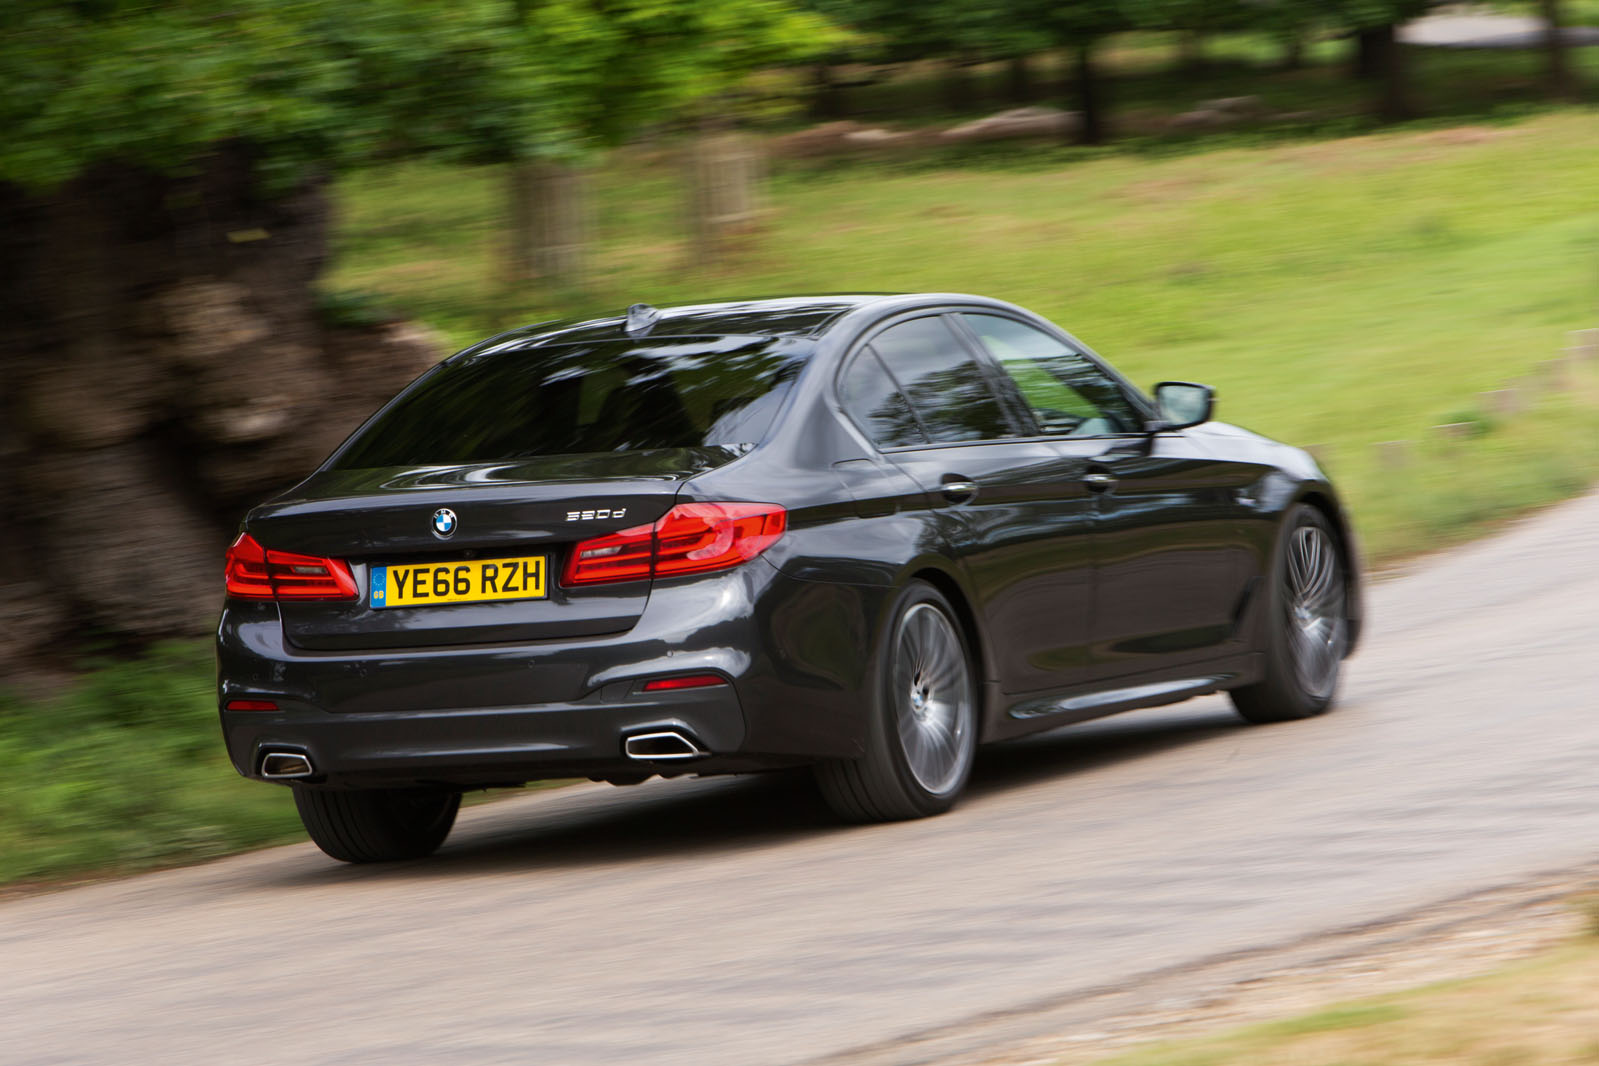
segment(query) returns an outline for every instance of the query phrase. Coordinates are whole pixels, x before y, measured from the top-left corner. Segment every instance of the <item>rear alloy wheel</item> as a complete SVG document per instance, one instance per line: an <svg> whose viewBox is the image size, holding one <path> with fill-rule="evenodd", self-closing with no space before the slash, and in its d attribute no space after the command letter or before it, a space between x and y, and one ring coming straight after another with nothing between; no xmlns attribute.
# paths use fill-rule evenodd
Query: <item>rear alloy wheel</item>
<svg viewBox="0 0 1599 1066"><path fill-rule="evenodd" d="M1332 528L1322 512L1302 503L1289 515L1278 551L1270 596L1264 678L1260 682L1231 692L1235 707L1246 720L1262 723L1300 719L1324 713L1333 703L1343 659L1348 647L1347 586L1344 565Z"/></svg>
<svg viewBox="0 0 1599 1066"><path fill-rule="evenodd" d="M292 788L298 813L311 839L330 857L349 863L381 862L420 858L432 854L442 843L454 824L460 801L460 794L436 789L331 790L296 785Z"/></svg>
<svg viewBox="0 0 1599 1066"><path fill-rule="evenodd" d="M923 817L949 810L966 784L975 754L978 716L975 677L967 644L947 600L932 586L917 582L907 588L896 605L893 624L882 652L877 697L870 712L865 753L860 759L834 761L817 766L816 775L823 796L838 815L853 821L887 821Z"/></svg>

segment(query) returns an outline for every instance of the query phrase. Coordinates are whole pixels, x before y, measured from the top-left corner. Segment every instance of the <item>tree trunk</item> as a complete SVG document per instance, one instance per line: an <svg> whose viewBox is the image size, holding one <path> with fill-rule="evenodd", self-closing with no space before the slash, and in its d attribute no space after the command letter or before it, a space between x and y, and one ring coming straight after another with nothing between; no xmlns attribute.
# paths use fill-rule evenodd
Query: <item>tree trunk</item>
<svg viewBox="0 0 1599 1066"><path fill-rule="evenodd" d="M306 476L344 436L403 384L445 354L376 316L359 328L319 299L315 286L325 256L330 213L320 180L271 201L260 196L251 152L239 145L220 145L183 177L170 178L125 165L102 167L44 195L0 184L0 342L6 376L0 392L0 677L72 663L79 633L119 646L206 632L220 591L216 567L246 507ZM153 545L161 551L161 566L149 566Z"/></svg>
<svg viewBox="0 0 1599 1066"><path fill-rule="evenodd" d="M1074 49L1076 103L1082 119L1077 138L1078 143L1086 145L1097 145L1105 143L1108 138L1105 111L1104 86L1094 63L1095 41L1079 43Z"/></svg>
<svg viewBox="0 0 1599 1066"><path fill-rule="evenodd" d="M1295 32L1283 35L1282 42L1283 48L1281 66L1283 70L1296 71L1304 68L1305 40L1303 33Z"/></svg>
<svg viewBox="0 0 1599 1066"><path fill-rule="evenodd" d="M1385 122L1396 122L1416 117L1417 112L1410 98L1408 80L1408 51L1398 39L1396 25L1388 24L1374 32L1374 56L1379 84L1376 112L1379 119Z"/></svg>
<svg viewBox="0 0 1599 1066"><path fill-rule="evenodd" d="M1033 103L1038 97L1038 87L1033 75L1029 55L1018 55L1010 58L1007 64L1007 95L1011 102L1024 105Z"/></svg>
<svg viewBox="0 0 1599 1066"><path fill-rule="evenodd" d="M508 279L513 289L520 287L535 279L537 272L534 253L537 241L534 213L536 190L535 163L520 161L510 164L507 174L507 216L508 226L506 256Z"/></svg>
<svg viewBox="0 0 1599 1066"><path fill-rule="evenodd" d="M580 288L585 277L588 230L583 172L574 168L550 162L526 161L513 164L510 175L509 235L508 257L513 283L524 283L536 279L558 288Z"/></svg>
<svg viewBox="0 0 1599 1066"><path fill-rule="evenodd" d="M835 78L832 65L828 63L819 63L812 68L812 87L809 111L811 118L818 121L827 121L842 118L846 111L844 93Z"/></svg>
<svg viewBox="0 0 1599 1066"><path fill-rule="evenodd" d="M981 101L977 80L972 76L970 65L963 56L946 60L942 81L943 107L950 112L959 113L968 111Z"/></svg>
<svg viewBox="0 0 1599 1066"><path fill-rule="evenodd" d="M1546 24L1543 44L1546 60L1546 74L1549 91L1555 98L1570 100L1576 97L1576 89L1569 66L1567 51L1562 32L1563 16L1560 0L1540 0L1540 12Z"/></svg>
<svg viewBox="0 0 1599 1066"><path fill-rule="evenodd" d="M690 150L688 184L690 193L689 214L692 253L697 262L713 262L727 254L732 239L754 231L759 225L764 167L759 153L749 139L731 130L704 132Z"/></svg>
<svg viewBox="0 0 1599 1066"><path fill-rule="evenodd" d="M1204 32L1198 28L1189 28L1179 31L1178 66L1181 73L1188 75L1196 75L1203 72L1206 65L1204 49Z"/></svg>
<svg viewBox="0 0 1599 1066"><path fill-rule="evenodd" d="M1354 49L1352 56L1351 76L1360 80L1374 80L1379 77L1382 70L1382 53L1384 49L1385 32L1391 38L1393 26L1360 28L1353 37Z"/></svg>

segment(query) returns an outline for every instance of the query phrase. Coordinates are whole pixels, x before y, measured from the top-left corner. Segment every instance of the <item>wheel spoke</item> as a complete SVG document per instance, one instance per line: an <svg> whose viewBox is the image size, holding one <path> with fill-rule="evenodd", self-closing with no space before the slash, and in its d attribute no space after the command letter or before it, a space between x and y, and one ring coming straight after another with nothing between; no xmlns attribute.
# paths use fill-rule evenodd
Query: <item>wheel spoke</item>
<svg viewBox="0 0 1599 1066"><path fill-rule="evenodd" d="M968 722L974 712L968 668L959 639L948 616L931 604L923 603L913 606L901 622L896 661L891 672L897 722L896 728L907 767L923 787L938 794L957 784L970 757Z"/></svg>

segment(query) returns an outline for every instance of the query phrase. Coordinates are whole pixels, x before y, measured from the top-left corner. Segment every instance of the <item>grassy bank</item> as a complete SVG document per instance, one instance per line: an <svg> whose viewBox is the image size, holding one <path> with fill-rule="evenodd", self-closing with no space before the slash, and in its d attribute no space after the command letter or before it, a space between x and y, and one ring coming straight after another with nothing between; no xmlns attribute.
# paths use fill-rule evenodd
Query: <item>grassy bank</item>
<svg viewBox="0 0 1599 1066"><path fill-rule="evenodd" d="M1599 204L1592 195L1599 117L1575 110L1497 126L1410 130L1315 142L1228 145L1195 155L1087 155L1060 148L1005 148L926 165L855 164L784 172L773 182L766 230L715 268L694 262L682 244L677 170L668 160L637 153L594 174L598 227L593 286L581 295L508 289L499 279L503 174L415 165L352 177L339 190L343 216L334 286L370 292L433 323L461 345L510 323L626 305L783 292L928 289L978 292L1007 297L1053 317L1145 384L1164 378L1201 380L1219 387L1221 417L1317 449L1347 493L1371 554L1387 559L1464 536L1508 514L1578 491L1599 472L1599 398L1591 374L1565 389L1526 380L1561 349L1566 331L1599 324ZM1525 409L1507 415L1479 394L1515 385ZM1464 441L1445 437L1433 425L1469 422ZM1385 452L1377 443L1412 441Z"/></svg>
<svg viewBox="0 0 1599 1066"><path fill-rule="evenodd" d="M0 695L0 884L53 879L85 871L125 872L173 862L199 860L302 836L289 791L244 781L232 769L223 750L217 719L213 660L209 642L163 645L136 661L101 664L86 671L74 687L48 700L25 700L13 693Z"/></svg>
<svg viewBox="0 0 1599 1066"><path fill-rule="evenodd" d="M1488 976L1335 1006L1303 1016L1255 1026L1220 1036L1157 1045L1101 1061L1097 1066L1342 1066L1557 1066L1599 1063L1599 939L1589 937L1562 950Z"/></svg>

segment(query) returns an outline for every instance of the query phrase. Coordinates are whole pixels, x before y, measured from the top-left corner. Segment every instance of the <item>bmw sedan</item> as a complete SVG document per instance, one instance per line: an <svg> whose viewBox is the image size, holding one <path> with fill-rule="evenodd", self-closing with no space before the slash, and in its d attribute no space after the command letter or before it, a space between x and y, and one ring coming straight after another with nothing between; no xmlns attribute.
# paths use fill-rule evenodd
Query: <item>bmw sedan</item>
<svg viewBox="0 0 1599 1066"><path fill-rule="evenodd" d="M378 411L305 481L250 512L226 557L226 600L218 632L220 718L228 749L240 775L290 785L308 833L327 854L352 863L418 857L439 847L465 791L577 776L612 782L809 767L830 807L851 821L907 819L946 811L963 791L979 744L1222 690L1251 723L1305 718L1326 711L1360 628L1359 567L1336 491L1307 453L1213 419L1209 387L1166 381L1147 396L1066 331L1014 304L961 294L812 297L631 310L619 317L527 327L494 337L441 362Z"/></svg>

